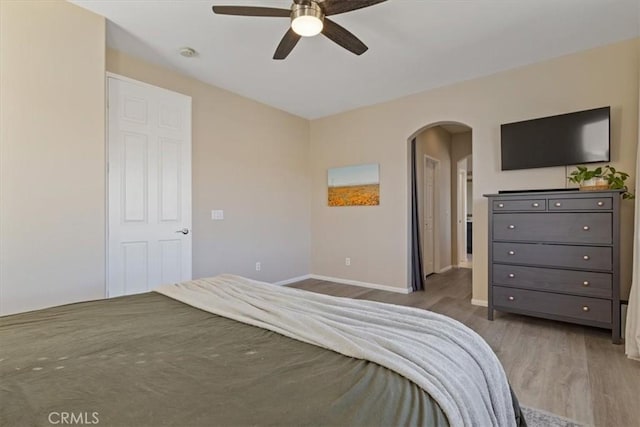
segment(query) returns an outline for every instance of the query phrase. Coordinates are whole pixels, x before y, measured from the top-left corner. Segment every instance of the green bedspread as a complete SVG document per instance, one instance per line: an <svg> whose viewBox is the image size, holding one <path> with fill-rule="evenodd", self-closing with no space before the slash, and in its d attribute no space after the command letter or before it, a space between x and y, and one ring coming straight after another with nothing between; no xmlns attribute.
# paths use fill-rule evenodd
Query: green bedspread
<svg viewBox="0 0 640 427"><path fill-rule="evenodd" d="M43 425L63 424L63 418L103 426L156 426L313 425L344 426L448 425L446 418L436 403L417 386L394 372L370 362L359 360L196 309L156 293L138 295L70 305L0 318L0 426Z"/></svg>

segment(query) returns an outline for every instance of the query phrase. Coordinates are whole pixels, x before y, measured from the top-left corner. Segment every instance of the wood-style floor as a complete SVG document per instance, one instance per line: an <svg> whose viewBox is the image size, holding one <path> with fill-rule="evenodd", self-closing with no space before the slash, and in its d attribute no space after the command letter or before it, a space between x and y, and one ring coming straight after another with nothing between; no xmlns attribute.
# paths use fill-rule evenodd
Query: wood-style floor
<svg viewBox="0 0 640 427"><path fill-rule="evenodd" d="M545 410L593 426L640 427L640 363L628 359L624 354L624 346L611 344L610 331L517 315L496 312L495 321L488 321L486 317L487 309L471 305L471 269L456 269L446 273L430 276L426 283L427 291L405 295L311 279L296 283L291 286L325 294L378 301L422 308L447 315L467 325L481 335L495 351L502 363L521 404Z"/></svg>

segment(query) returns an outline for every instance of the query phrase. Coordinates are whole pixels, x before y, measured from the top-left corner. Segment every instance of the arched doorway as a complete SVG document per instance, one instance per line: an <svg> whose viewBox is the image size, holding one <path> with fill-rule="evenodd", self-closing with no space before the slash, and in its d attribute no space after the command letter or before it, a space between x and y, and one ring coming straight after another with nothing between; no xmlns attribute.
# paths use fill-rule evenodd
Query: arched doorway
<svg viewBox="0 0 640 427"><path fill-rule="evenodd" d="M441 274L458 267L470 267L470 263L463 263L462 252L466 250L467 224L472 223L472 201L466 197L467 187L466 182L472 175L472 128L464 123L449 121L431 123L417 131L409 138L410 150L410 230L410 267L411 285L413 290L423 290L425 278L432 274ZM464 172L464 187L462 181Z"/></svg>

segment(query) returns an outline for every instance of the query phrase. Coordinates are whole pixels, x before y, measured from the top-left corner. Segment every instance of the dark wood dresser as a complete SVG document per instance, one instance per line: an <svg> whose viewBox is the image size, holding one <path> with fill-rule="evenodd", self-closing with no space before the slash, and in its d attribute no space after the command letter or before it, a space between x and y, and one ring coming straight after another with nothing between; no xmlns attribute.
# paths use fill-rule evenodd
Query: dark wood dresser
<svg viewBox="0 0 640 427"><path fill-rule="evenodd" d="M494 310L521 314L611 329L613 343L620 343L620 275L619 216L621 191L612 190L595 192L573 191L529 192L484 195L489 198L489 268L488 319L493 320Z"/></svg>

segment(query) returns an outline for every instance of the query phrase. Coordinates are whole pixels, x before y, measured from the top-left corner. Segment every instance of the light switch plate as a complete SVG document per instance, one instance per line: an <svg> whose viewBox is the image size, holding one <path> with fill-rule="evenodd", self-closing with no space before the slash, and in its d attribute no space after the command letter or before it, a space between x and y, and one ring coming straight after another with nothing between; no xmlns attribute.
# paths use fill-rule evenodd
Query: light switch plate
<svg viewBox="0 0 640 427"><path fill-rule="evenodd" d="M211 212L211 216L212 220L224 220L224 211L222 210L212 210Z"/></svg>

